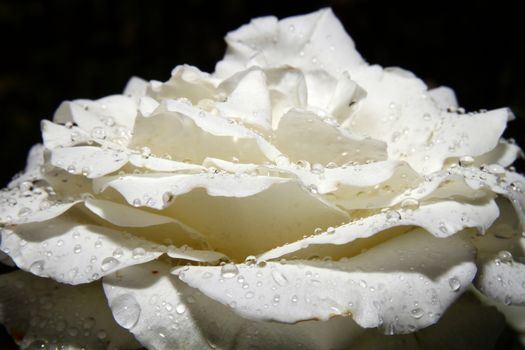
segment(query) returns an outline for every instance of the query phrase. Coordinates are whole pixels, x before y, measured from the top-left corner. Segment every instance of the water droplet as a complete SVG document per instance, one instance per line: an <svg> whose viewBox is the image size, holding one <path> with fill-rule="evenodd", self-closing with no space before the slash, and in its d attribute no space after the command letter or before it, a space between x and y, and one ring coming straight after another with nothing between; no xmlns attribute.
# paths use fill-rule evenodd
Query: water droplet
<svg viewBox="0 0 525 350"><path fill-rule="evenodd" d="M176 313L180 315L181 314L183 314L186 310L186 306L184 304L180 303L176 306L175 310L176 312Z"/></svg>
<svg viewBox="0 0 525 350"><path fill-rule="evenodd" d="M145 146L140 149L141 153L141 155L142 157L147 159L148 158L151 156L151 150L150 148Z"/></svg>
<svg viewBox="0 0 525 350"><path fill-rule="evenodd" d="M447 234L448 234L448 230L446 226L443 222L440 222L439 225L439 229L442 233Z"/></svg>
<svg viewBox="0 0 525 350"><path fill-rule="evenodd" d="M298 297L297 295L293 295L291 298L292 303L297 303L298 301Z"/></svg>
<svg viewBox="0 0 525 350"><path fill-rule="evenodd" d="M288 284L288 279L280 272L276 270L272 270L271 274L273 279L277 285L278 284L280 286L284 286Z"/></svg>
<svg viewBox="0 0 525 350"><path fill-rule="evenodd" d="M204 272L202 275L202 278L205 279L209 279L214 276L213 275L211 272L207 271L208 272Z"/></svg>
<svg viewBox="0 0 525 350"><path fill-rule="evenodd" d="M134 248L132 252L132 258L135 259L139 259L144 257L146 253L145 249L141 247L136 247L138 248Z"/></svg>
<svg viewBox="0 0 525 350"><path fill-rule="evenodd" d="M100 248L102 246L102 242L101 240L97 240L94 245L96 249L97 248Z"/></svg>
<svg viewBox="0 0 525 350"><path fill-rule="evenodd" d="M47 342L46 342L42 340L35 340L30 343L28 347L24 348L26 349L31 350L45 350L49 349Z"/></svg>
<svg viewBox="0 0 525 350"><path fill-rule="evenodd" d="M314 174L320 174L324 173L324 169L325 170L323 165L319 163L314 163L311 167L311 172Z"/></svg>
<svg viewBox="0 0 525 350"><path fill-rule="evenodd" d="M248 291L245 295L245 298L248 299L252 299L254 297L254 293L252 291Z"/></svg>
<svg viewBox="0 0 525 350"><path fill-rule="evenodd" d="M96 322L94 318L93 317L89 317L85 319L82 326L83 326L84 329L92 329Z"/></svg>
<svg viewBox="0 0 525 350"><path fill-rule="evenodd" d="M452 291L457 292L459 291L461 287L461 283L459 279L455 277L453 277L449 279L449 285Z"/></svg>
<svg viewBox="0 0 525 350"><path fill-rule="evenodd" d="M423 115L423 119L426 121L430 121L432 118L431 114L429 113L424 113Z"/></svg>
<svg viewBox="0 0 525 350"><path fill-rule="evenodd" d="M414 210L418 209L420 204L418 200L413 198L405 198L401 203L401 208L405 209L406 210Z"/></svg>
<svg viewBox="0 0 525 350"><path fill-rule="evenodd" d="M501 165L497 164L493 164L489 165L484 169L488 172L496 175L500 175L505 173L505 170Z"/></svg>
<svg viewBox="0 0 525 350"><path fill-rule="evenodd" d="M91 133L91 137L95 139L105 139L106 135L105 129L101 127L96 127L92 129Z"/></svg>
<svg viewBox="0 0 525 350"><path fill-rule="evenodd" d="M116 258L112 257L108 257L104 259L103 260L101 264L101 270L104 272L111 270L118 266L120 262Z"/></svg>
<svg viewBox="0 0 525 350"><path fill-rule="evenodd" d="M114 258L120 258L123 254L123 250L120 248L118 248L114 250L112 254Z"/></svg>
<svg viewBox="0 0 525 350"><path fill-rule="evenodd" d="M366 288L367 286L367 285L366 281L362 280L361 281L360 279L359 284L362 288Z"/></svg>
<svg viewBox="0 0 525 350"><path fill-rule="evenodd" d="M280 300L280 296L278 295L274 295L273 299L273 303L277 304L277 302L278 304Z"/></svg>
<svg viewBox="0 0 525 350"><path fill-rule="evenodd" d="M318 189L316 185L315 184L311 184L307 186L308 191L314 194L317 194L318 193Z"/></svg>
<svg viewBox="0 0 525 350"><path fill-rule="evenodd" d="M236 276L239 272L239 271L236 265L232 263L227 263L221 267L221 276L224 278L232 278Z"/></svg>
<svg viewBox="0 0 525 350"><path fill-rule="evenodd" d="M43 260L39 260L34 262L33 262L30 267L30 272L38 276L41 276L44 270L45 263Z"/></svg>
<svg viewBox="0 0 525 350"><path fill-rule="evenodd" d="M133 295L129 294L122 294L115 298L110 304L114 318L119 325L127 329L130 329L136 325L139 319L141 313L141 309L137 301Z"/></svg>
<svg viewBox="0 0 525 350"><path fill-rule="evenodd" d="M412 317L416 319L420 319L424 314L424 310L420 308L414 308L416 309L412 309L410 313Z"/></svg>
<svg viewBox="0 0 525 350"><path fill-rule="evenodd" d="M401 219L401 215L395 210L390 209L385 212L386 221L393 222L400 220Z"/></svg>
<svg viewBox="0 0 525 350"><path fill-rule="evenodd" d="M133 200L132 204L134 207L138 207L141 206L141 200L138 198L137 198Z"/></svg>
<svg viewBox="0 0 525 350"><path fill-rule="evenodd" d="M71 174L72 174L76 173L76 169L75 165L69 165L66 169L67 172Z"/></svg>
<svg viewBox="0 0 525 350"><path fill-rule="evenodd" d="M469 166L473 164L474 162L474 158L470 156L464 156L459 159L459 162L460 166Z"/></svg>
<svg viewBox="0 0 525 350"><path fill-rule="evenodd" d="M20 218L29 216L32 212L33 211L29 208L27 207L23 207L19 210L18 215Z"/></svg>
<svg viewBox="0 0 525 350"><path fill-rule="evenodd" d="M498 253L498 257L500 262L506 264L511 264L513 261L513 257L511 253L507 251L503 250Z"/></svg>
<svg viewBox="0 0 525 350"><path fill-rule="evenodd" d="M82 246L80 244L76 244L78 245L75 245L73 250L75 254L77 254L81 253L82 249Z"/></svg>

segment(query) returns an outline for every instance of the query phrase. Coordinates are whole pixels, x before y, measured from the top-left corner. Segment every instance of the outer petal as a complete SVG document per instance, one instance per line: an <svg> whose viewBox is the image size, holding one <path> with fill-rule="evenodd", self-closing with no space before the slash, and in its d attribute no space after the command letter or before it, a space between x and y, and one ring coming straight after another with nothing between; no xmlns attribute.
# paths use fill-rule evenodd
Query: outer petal
<svg viewBox="0 0 525 350"><path fill-rule="evenodd" d="M56 347L62 349L136 349L141 347L132 336L116 324L107 305L100 283L95 282L91 284L82 286L70 286L58 283L49 279L39 278L21 271L0 275L0 322L6 326L11 334L23 349L44 349Z"/></svg>
<svg viewBox="0 0 525 350"><path fill-rule="evenodd" d="M391 240L353 258L336 262L292 261L285 263L269 263L263 268L251 266L227 264L222 267L193 267L176 269L174 273L185 282L212 298L224 304L229 304L241 316L258 320L272 320L291 323L303 320L316 319L326 320L336 315L351 315L358 324L366 328L383 326L389 332L404 333L425 327L436 322L441 314L461 293L470 283L477 271L473 262L474 251L469 244L455 237L440 240L419 230Z"/></svg>
<svg viewBox="0 0 525 350"><path fill-rule="evenodd" d="M270 322L260 322L247 320L239 316L228 308L196 291L169 274L169 266L159 262L152 262L147 264L127 268L104 278L104 289L116 320L124 327L129 329L144 346L160 350L183 349L250 349L254 348L266 350L299 348L309 350L340 349L345 348L363 331L350 319L337 317L325 322L311 321L298 323L293 325Z"/></svg>
<svg viewBox="0 0 525 350"><path fill-rule="evenodd" d="M351 129L389 143L389 158L407 160L414 169L427 174L441 169L444 162L448 157L476 156L486 153L496 147L511 114L508 109L500 109L478 114L460 114L442 111L436 106L434 101L426 97L426 86L417 78L385 70L376 65L354 71L353 79L368 92L367 96L359 105L358 110L352 114L347 124Z"/></svg>
<svg viewBox="0 0 525 350"><path fill-rule="evenodd" d="M443 201L421 206L417 209L389 210L378 214L365 217L340 226L273 249L260 255L258 260L266 260L273 259L303 250L302 255L310 256L307 249L310 245L315 253L319 245L343 245L361 239L371 237L382 231L395 227L410 226L415 225L425 229L435 236L441 238L448 237L466 228L476 227L482 233L495 221L498 215L498 209L494 201L474 205L450 201ZM339 255L332 249L331 256ZM343 251L348 248L342 246Z"/></svg>
<svg viewBox="0 0 525 350"><path fill-rule="evenodd" d="M482 306L469 294L465 294L449 308L437 324L410 334L393 336L389 335L381 335L373 330L368 330L352 344L351 350L368 350L372 349L393 350L440 350L444 349L453 350L475 349L486 350L504 349L497 343L505 325L505 321L502 316L495 308Z"/></svg>
<svg viewBox="0 0 525 350"><path fill-rule="evenodd" d="M20 225L12 230L2 230L1 249L7 252L19 267L36 275L50 277L60 282L75 284L87 283L98 279L102 276L115 270L128 266L142 263L155 259L163 253L161 247L135 236L101 226L79 224L79 219L75 217L74 211L43 223L36 223Z"/></svg>

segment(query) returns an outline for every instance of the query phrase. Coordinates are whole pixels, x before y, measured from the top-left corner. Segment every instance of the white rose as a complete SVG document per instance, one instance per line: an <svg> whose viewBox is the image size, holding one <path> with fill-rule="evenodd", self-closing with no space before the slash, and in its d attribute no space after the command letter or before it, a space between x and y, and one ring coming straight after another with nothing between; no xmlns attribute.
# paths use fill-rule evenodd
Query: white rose
<svg viewBox="0 0 525 350"><path fill-rule="evenodd" d="M515 314L513 325L519 328L525 297L525 267L522 263L525 179L510 167L521 149L500 137L512 115L508 109L466 114L457 105L453 91L444 87L430 90L410 72L367 64L356 51L353 43L329 8L311 14L283 19L261 17L227 35L228 51L212 75L191 66L177 66L166 83L132 78L123 95L110 96L96 101L78 100L61 104L51 121L42 121L43 145L36 145L30 153L27 169L0 194L3 261L13 261L21 270L0 276L0 318L22 347L110 348L187 349L272 349L393 348L470 345L476 348L495 344L502 315L461 294L469 290Z"/></svg>

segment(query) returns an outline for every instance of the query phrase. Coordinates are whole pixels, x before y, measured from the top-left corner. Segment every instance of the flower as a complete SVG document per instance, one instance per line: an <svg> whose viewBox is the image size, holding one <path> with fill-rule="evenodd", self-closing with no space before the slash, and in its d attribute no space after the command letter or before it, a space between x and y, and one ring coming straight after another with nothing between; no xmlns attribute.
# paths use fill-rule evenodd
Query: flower
<svg viewBox="0 0 525 350"><path fill-rule="evenodd" d="M422 81L407 71L366 64L329 8L314 13L285 19L259 18L227 35L228 50L212 75L186 65L176 67L167 83L131 78L123 95L62 103L51 121L42 121L43 144L31 149L26 170L0 194L3 261L15 263L21 270L0 276L0 319L23 347L65 346L95 348L201 349L206 348L293 348L320 349L385 346L402 347L416 339L423 349L452 329L482 347L495 343L499 332L493 332L480 342L479 329L495 329L503 323L500 313L476 303L469 291L504 311L520 314L525 301L525 268L522 262L525 179L510 167L521 150L501 135L512 116L508 109L467 113L458 107L451 88L428 89ZM512 325L519 329L519 316Z"/></svg>

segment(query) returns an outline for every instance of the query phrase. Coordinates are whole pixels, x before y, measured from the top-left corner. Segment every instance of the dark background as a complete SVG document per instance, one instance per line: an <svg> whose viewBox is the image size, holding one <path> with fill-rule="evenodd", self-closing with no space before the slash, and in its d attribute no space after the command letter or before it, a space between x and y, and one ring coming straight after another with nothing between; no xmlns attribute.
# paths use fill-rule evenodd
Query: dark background
<svg viewBox="0 0 525 350"><path fill-rule="evenodd" d="M519 119L510 124L506 134L525 146L525 137L521 132L525 117L525 55L522 51L525 40L523 17L518 1L383 1L348 0L328 1L242 1L238 0L212 1L199 0L189 1L117 1L85 0L0 1L0 186L5 185L14 174L23 168L27 152L31 145L40 141L39 119L50 118L61 101L78 98L94 99L107 95L121 92L130 76L136 75L146 79L168 80L172 67L186 62L210 73L225 51L224 35L255 17L272 14L281 17L310 12L330 5L353 38L358 49L367 61L385 66L399 66L412 71L432 86L446 85L454 88L461 105L468 110L488 109L510 106ZM5 344L0 335L0 349L14 348Z"/></svg>

